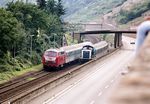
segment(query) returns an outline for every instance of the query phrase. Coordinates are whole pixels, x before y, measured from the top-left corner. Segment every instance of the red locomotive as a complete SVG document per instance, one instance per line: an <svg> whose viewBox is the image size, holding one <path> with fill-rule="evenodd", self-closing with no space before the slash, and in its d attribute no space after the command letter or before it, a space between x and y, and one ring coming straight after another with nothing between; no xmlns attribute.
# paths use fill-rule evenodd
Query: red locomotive
<svg viewBox="0 0 150 104"><path fill-rule="evenodd" d="M62 67L65 62L66 56L66 54L63 50L59 49L50 49L46 50L42 58L43 67L45 68L50 67Z"/></svg>

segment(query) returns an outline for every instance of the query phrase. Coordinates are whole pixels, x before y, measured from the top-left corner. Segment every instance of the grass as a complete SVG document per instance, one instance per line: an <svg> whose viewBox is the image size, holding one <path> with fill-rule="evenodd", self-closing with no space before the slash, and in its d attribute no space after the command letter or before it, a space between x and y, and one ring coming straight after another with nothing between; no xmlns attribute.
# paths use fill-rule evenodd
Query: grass
<svg viewBox="0 0 150 104"><path fill-rule="evenodd" d="M42 64L38 65L37 65L30 68L19 71L12 71L0 73L0 84L1 84L10 80L14 78L22 75L32 71L33 72L34 71L38 71L42 69ZM30 78L27 80L32 80L35 78Z"/></svg>
<svg viewBox="0 0 150 104"><path fill-rule="evenodd" d="M100 37L101 39L107 41L109 43L114 43L114 34L101 34Z"/></svg>
<svg viewBox="0 0 150 104"><path fill-rule="evenodd" d="M37 78L30 77L26 79L29 81L31 81Z"/></svg>
<svg viewBox="0 0 150 104"><path fill-rule="evenodd" d="M66 33L66 36L65 34L67 41L68 45L77 44L77 40L75 38L73 43L73 39L72 36Z"/></svg>

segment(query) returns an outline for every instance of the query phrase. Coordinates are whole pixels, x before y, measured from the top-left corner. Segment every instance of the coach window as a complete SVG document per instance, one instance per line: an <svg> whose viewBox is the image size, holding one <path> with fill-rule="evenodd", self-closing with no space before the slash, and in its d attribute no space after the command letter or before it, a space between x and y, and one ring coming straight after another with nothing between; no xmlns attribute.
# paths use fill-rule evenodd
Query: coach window
<svg viewBox="0 0 150 104"><path fill-rule="evenodd" d="M64 55L64 51L63 52L62 50L61 55Z"/></svg>

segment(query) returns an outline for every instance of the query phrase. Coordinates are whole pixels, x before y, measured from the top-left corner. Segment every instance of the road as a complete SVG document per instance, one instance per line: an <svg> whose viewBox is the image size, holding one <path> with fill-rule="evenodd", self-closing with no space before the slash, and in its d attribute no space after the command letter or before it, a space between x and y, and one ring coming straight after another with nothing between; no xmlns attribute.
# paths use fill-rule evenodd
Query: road
<svg viewBox="0 0 150 104"><path fill-rule="evenodd" d="M134 46L131 44L129 43L133 41L133 39L125 37L123 37L123 43L125 46L120 50L106 58L101 60L95 65L90 67L87 72L81 74L71 79L60 86L57 87L52 90L49 91L39 97L36 98L29 102L29 104L106 104L107 100L108 97L111 91L119 79L124 76L121 75L122 71L126 69L128 64L132 60L134 52L133 50Z"/></svg>

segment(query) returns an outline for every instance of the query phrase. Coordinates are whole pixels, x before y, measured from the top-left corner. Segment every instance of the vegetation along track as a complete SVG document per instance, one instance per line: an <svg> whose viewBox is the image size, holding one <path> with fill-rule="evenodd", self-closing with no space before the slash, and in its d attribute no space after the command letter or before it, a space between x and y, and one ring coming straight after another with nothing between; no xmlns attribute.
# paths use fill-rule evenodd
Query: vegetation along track
<svg viewBox="0 0 150 104"><path fill-rule="evenodd" d="M95 60L93 60L89 62L81 65L77 67L76 66L76 65L69 67L67 67L63 70L62 70L55 72L47 72L45 73L44 71L38 72L41 74L38 74L38 73L32 76L32 77L36 77L35 79L26 81L22 81L20 78L20 81L17 81L13 83L13 82L9 84L8 82L6 85L2 86L0 86L0 103L13 102L14 102L19 99L39 89L46 85L48 85L50 83L55 83L59 84L56 82L55 81L62 79L60 78L65 78L65 80L67 80L70 78L66 78L69 76L70 77L72 73L77 73L77 70L80 69L85 66L88 65L88 64L93 62ZM63 82L58 82L61 83ZM31 77L30 75L29 77ZM26 79L25 77L24 79Z"/></svg>

